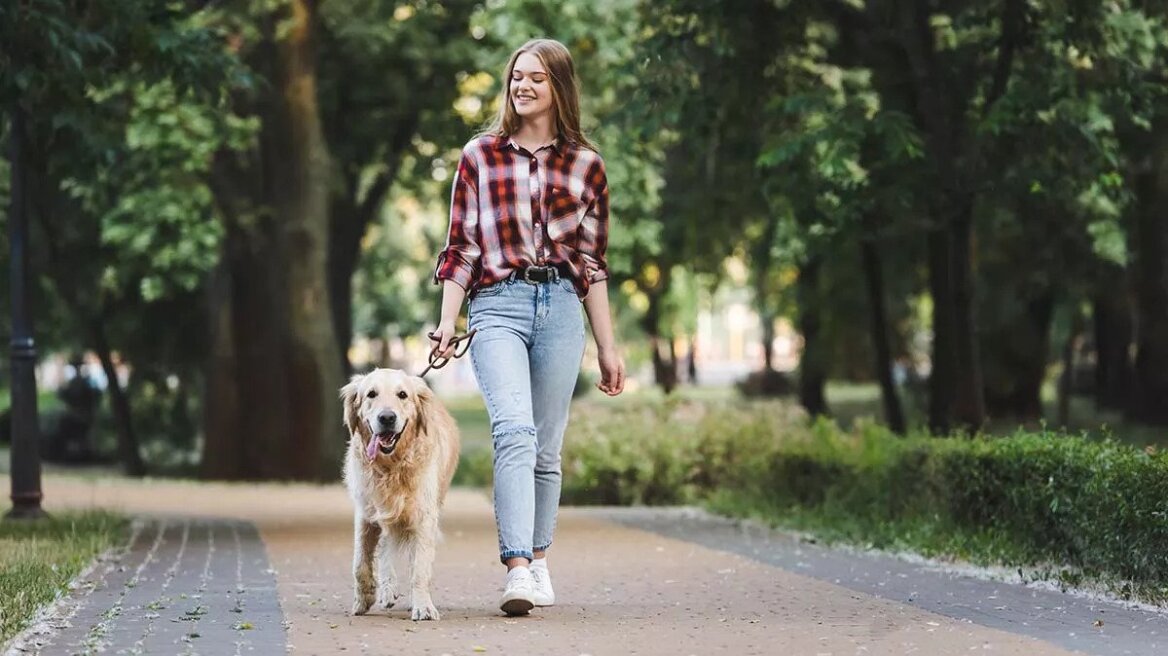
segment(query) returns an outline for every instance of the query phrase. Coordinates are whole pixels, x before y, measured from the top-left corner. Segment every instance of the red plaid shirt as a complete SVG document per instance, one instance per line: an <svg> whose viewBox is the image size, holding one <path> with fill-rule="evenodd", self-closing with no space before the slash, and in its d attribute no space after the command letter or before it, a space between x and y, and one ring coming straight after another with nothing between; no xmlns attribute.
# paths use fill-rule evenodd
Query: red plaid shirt
<svg viewBox="0 0 1168 656"><path fill-rule="evenodd" d="M605 259L608 225L608 192L604 163L598 153L560 141L531 153L515 144L510 138L488 135L475 138L465 146L453 185L449 233L445 248L439 253L434 280L453 280L473 294L478 289L506 279L512 271L530 266L555 265L570 277L581 299L587 294L590 284L609 278Z"/></svg>

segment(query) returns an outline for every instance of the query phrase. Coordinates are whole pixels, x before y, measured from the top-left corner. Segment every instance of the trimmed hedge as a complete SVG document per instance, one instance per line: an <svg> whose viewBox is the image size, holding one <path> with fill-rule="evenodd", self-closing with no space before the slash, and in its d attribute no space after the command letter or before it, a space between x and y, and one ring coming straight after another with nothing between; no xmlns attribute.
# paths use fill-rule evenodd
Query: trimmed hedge
<svg viewBox="0 0 1168 656"><path fill-rule="evenodd" d="M698 403L668 402L653 406L576 412L564 444L564 503L635 504L715 503L720 510L765 514L773 519L810 515L848 524L848 537L876 541L905 532L924 531L933 537L976 536L979 544L1008 545L1004 552L1021 564L1050 562L1162 589L1168 581L1168 456L1161 452L1049 432L1016 434L1006 437L899 437L880 426L864 425L845 433L828 420L810 424L798 410L782 402L706 406Z"/></svg>

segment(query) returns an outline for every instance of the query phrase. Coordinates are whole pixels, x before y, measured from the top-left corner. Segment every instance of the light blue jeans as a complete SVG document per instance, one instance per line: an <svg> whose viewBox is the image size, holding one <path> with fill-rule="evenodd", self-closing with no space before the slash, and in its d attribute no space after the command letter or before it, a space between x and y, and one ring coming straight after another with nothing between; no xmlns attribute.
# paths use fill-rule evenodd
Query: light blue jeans
<svg viewBox="0 0 1168 656"><path fill-rule="evenodd" d="M547 549L552 541L561 490L561 450L572 396L583 356L584 328L581 303L569 280L532 284L519 280L508 280L483 288L469 303L469 327L478 330L470 348L474 372L490 417L494 451L494 504L501 560L517 557L532 559L534 551Z"/></svg>

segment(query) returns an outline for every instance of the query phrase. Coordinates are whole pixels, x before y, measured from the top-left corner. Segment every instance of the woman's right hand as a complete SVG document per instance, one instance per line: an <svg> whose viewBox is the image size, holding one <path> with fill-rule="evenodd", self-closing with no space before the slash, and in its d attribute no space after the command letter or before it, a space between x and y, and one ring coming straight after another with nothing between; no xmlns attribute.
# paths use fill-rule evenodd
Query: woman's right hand
<svg viewBox="0 0 1168 656"><path fill-rule="evenodd" d="M450 341L455 334L454 321L441 321L434 330L427 335L434 344L432 352L442 357L449 357L453 355L453 349L449 347Z"/></svg>

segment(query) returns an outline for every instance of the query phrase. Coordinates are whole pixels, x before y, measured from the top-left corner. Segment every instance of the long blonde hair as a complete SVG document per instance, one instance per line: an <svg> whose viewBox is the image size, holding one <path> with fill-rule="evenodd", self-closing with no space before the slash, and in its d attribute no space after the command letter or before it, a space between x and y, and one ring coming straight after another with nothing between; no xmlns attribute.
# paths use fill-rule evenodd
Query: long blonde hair
<svg viewBox="0 0 1168 656"><path fill-rule="evenodd" d="M582 132L580 125L579 90L571 54L562 43L551 39L532 39L511 54L504 75L499 111L486 129L484 133L502 137L510 137L519 130L522 119L515 111L510 95L511 79L516 61L521 54L530 53L538 58L549 75L554 110L554 127L558 137L576 146L597 150Z"/></svg>

